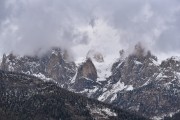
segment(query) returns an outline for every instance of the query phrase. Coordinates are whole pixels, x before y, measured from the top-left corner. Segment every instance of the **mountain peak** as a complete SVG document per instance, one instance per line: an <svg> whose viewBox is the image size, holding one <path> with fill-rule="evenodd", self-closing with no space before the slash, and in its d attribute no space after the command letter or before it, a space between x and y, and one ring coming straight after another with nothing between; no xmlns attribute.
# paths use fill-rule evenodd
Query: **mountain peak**
<svg viewBox="0 0 180 120"><path fill-rule="evenodd" d="M180 72L180 58L178 57L172 57L168 59L163 61L162 62L160 66L163 68L166 68L171 69L177 72Z"/></svg>
<svg viewBox="0 0 180 120"><path fill-rule="evenodd" d="M59 48L52 48L52 49L48 51L40 56L23 56L19 57L12 54L6 55L4 55L1 64L0 69L7 71L14 71L28 74L33 75L40 78L47 80L52 79L58 82L63 86L69 82L70 82L70 79L74 76L75 72L75 63L66 61L65 58L67 58L67 55L63 54L63 51Z"/></svg>
<svg viewBox="0 0 180 120"><path fill-rule="evenodd" d="M156 61L156 63L158 59L157 58L157 57L152 54L150 50L146 50L141 43L139 43L135 45L133 53L128 56L129 59L132 60L136 60L140 62L143 62L152 63L152 61Z"/></svg>
<svg viewBox="0 0 180 120"><path fill-rule="evenodd" d="M145 49L140 42L136 44L134 48L134 54L138 56L144 56L146 53Z"/></svg>
<svg viewBox="0 0 180 120"><path fill-rule="evenodd" d="M104 62L104 58L103 54L95 50L89 50L87 54L86 58L90 58L94 61L99 62L99 63Z"/></svg>
<svg viewBox="0 0 180 120"><path fill-rule="evenodd" d="M97 71L91 59L92 58L87 58L87 59L81 66L80 65L78 70L79 76L87 78L94 80L98 79L97 78Z"/></svg>

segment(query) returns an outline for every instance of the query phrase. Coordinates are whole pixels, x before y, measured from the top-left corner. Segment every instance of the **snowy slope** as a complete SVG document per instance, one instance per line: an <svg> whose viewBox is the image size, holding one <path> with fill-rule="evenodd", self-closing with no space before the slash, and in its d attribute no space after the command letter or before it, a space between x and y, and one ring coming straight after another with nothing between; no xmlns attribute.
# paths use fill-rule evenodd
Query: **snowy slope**
<svg viewBox="0 0 180 120"><path fill-rule="evenodd" d="M111 61L105 58L104 62L97 62L96 60L92 59L93 62L97 70L98 77L97 81L105 81L108 77L112 75L111 71L112 63L113 65L113 60Z"/></svg>
<svg viewBox="0 0 180 120"><path fill-rule="evenodd" d="M33 75L40 78L48 81L51 80L55 80L61 87L73 92L82 94L82 95L108 103L110 103L118 107L128 110L134 111L149 117L153 118L157 118L168 115L172 113L176 113L180 108L180 57L172 57L159 63L157 61L157 57L153 55L149 52L145 54L135 53L129 55L123 58L118 58L114 56L110 56L108 57L99 52L95 51L91 52L86 56L78 59L73 62L69 62L64 60L62 52L58 49L54 49L48 54L40 58L38 57L17 57L9 55L4 58L5 62L1 64L1 68L5 70L20 72L27 74ZM88 58L90 58L92 62L86 63Z"/></svg>

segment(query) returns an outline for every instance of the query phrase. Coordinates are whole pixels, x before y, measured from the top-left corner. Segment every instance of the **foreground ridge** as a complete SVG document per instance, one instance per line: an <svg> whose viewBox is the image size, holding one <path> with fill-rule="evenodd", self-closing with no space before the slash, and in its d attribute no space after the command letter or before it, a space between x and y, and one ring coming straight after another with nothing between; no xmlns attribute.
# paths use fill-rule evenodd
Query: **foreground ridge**
<svg viewBox="0 0 180 120"><path fill-rule="evenodd" d="M158 58L149 51L145 50L140 44L137 44L131 54L127 55L125 51L123 50L120 51L120 56L118 59L110 61L105 61L107 60L104 55L96 51L90 51L84 59L76 61L67 61L68 56L66 51L65 53L60 49L54 48L47 53L40 57L36 56L25 56L21 57L15 56L11 54L3 57L0 69L8 71L11 71L23 73L35 76L42 79L46 81L56 81L60 87L72 92L81 94L86 97L96 99L103 102L113 105L124 110L135 112L149 118L155 119L163 119L164 117L171 116L174 114L179 112L180 108L180 67L180 57L172 57L161 62L163 63L158 63Z"/></svg>
<svg viewBox="0 0 180 120"><path fill-rule="evenodd" d="M139 116L113 107L107 104L102 103L98 101L81 96L68 91L61 88L55 83L51 81L46 82L33 76L27 75L20 73L8 72L0 71L0 97L1 95L0 102L0 119L3 120L47 120L51 119L52 120L60 120L58 119L67 120L123 120L147 120L144 118Z"/></svg>

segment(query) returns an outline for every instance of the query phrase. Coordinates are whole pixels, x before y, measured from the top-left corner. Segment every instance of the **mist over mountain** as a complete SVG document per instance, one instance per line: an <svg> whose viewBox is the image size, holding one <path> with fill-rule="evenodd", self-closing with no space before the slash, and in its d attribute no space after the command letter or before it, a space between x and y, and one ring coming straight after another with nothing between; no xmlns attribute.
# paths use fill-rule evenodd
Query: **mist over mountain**
<svg viewBox="0 0 180 120"><path fill-rule="evenodd" d="M106 1L98 0L85 0L87 1L79 0L75 1L71 0L33 0L29 1L19 0L1 0L0 5L0 50L0 54L14 52L12 53L23 55L32 55L38 52L41 54L46 52L52 47L59 47L72 51L75 58L83 57L91 49L97 49L107 56L113 55L112 57L118 57L117 51L121 49L126 49L131 52L133 47L137 42L141 42L147 49L149 49L161 57L165 57L178 54L180 50L179 47L179 19L180 9L178 0L163 0L163 4L161 0L148 0L144 1L136 0L133 1L129 0L115 0L111 1L105 0Z"/></svg>
<svg viewBox="0 0 180 120"><path fill-rule="evenodd" d="M84 58L80 61L68 61L68 52L64 51L59 48L54 48L52 49L42 56L17 56L12 54L6 55L4 53L0 66L0 70L21 73L34 76L44 80L45 82L52 81L56 83L59 87L65 89L74 93L77 93L89 98L95 99L105 103L107 103L127 111L133 112L154 120L160 120L166 117L166 119L170 119L169 117L179 112L180 106L179 102L180 98L179 90L180 86L179 80L180 80L179 74L180 74L180 57L171 57L165 60L158 64L158 57L154 56L152 52L147 50L139 43L134 46L134 51L130 54L126 55L126 51L122 50L120 51L120 55L118 59L108 61L100 52L90 50Z"/></svg>
<svg viewBox="0 0 180 120"><path fill-rule="evenodd" d="M110 0L19 0L0 0L0 93L2 97L0 99L0 119L8 119L8 117L16 119L20 118L37 119L64 119L94 119L98 120L105 119L146 119L136 114L155 120L168 119L178 119L180 110L180 36L180 0L174 0ZM40 109L40 113L35 113Z"/></svg>

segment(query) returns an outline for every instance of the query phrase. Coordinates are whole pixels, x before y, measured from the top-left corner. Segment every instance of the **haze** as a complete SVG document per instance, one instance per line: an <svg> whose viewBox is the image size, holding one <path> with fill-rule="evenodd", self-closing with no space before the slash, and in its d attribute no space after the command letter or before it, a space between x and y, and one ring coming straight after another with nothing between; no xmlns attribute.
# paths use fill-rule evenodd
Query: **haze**
<svg viewBox="0 0 180 120"><path fill-rule="evenodd" d="M180 33L179 35L180 28L180 1L176 0L103 0L0 0L0 54L12 52L16 54L23 55L27 54L30 55L37 53L37 52L42 53L54 46L60 47L63 49L67 49L72 52L75 58L83 57L91 49L95 49L102 52L106 56L117 56L120 49L124 49L131 51L133 47L136 43L141 42L146 48L151 50L155 54L162 58L180 54Z"/></svg>

